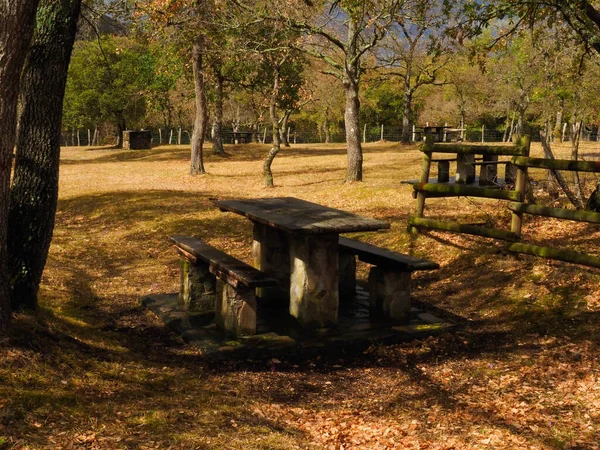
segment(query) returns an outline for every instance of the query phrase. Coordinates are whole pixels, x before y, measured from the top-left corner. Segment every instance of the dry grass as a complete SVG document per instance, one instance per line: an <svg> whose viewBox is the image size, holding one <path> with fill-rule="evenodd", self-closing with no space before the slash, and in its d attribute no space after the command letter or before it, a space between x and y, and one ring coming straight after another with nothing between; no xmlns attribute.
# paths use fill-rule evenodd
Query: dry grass
<svg viewBox="0 0 600 450"><path fill-rule="evenodd" d="M0 448L96 448L100 449L187 448L225 449L356 448L520 448L600 449L600 393L598 359L600 300L600 271L561 263L503 254L500 245L487 239L436 233L411 236L404 229L413 209L412 188L400 181L418 178L420 155L416 148L376 143L365 147L364 183L344 184L345 152L341 145L299 146L281 152L273 166L277 188L263 189L260 173L265 146L228 146L226 158L206 156L207 176L187 176L189 154L185 148L163 147L149 151L118 151L106 149L65 148L62 155L60 201L55 235L40 295L39 316L17 315L10 337L0 343ZM392 222L391 232L358 234L361 239L438 261L441 270L416 276L415 298L464 319L463 330L424 340L314 359L283 356L277 360L242 360L213 363L169 333L155 317L139 307L139 298L150 292L175 292L178 281L176 256L165 239L169 234L194 234L249 261L251 224L239 216L216 211L210 198L293 196ZM528 240L598 253L599 227L529 219L524 230ZM427 215L507 226L509 218L502 202L465 199L428 201ZM584 147L584 154L598 159L599 146Z"/></svg>

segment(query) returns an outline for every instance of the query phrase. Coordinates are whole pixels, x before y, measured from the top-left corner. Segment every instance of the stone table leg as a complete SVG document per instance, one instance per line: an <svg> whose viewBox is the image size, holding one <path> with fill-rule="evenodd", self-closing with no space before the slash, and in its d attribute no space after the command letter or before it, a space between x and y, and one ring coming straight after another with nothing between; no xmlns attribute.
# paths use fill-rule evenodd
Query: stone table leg
<svg viewBox="0 0 600 450"><path fill-rule="evenodd" d="M289 240L288 235L272 228L259 223L254 223L253 238L253 255L255 267L278 280L279 285L275 287L269 287L257 288L256 295L264 301L270 301L287 302L289 298L290 272Z"/></svg>
<svg viewBox="0 0 600 450"><path fill-rule="evenodd" d="M338 248L339 235L335 234L323 235L290 236L291 285L290 290L290 314L296 318L301 324L310 327L323 327L337 323L339 301Z"/></svg>

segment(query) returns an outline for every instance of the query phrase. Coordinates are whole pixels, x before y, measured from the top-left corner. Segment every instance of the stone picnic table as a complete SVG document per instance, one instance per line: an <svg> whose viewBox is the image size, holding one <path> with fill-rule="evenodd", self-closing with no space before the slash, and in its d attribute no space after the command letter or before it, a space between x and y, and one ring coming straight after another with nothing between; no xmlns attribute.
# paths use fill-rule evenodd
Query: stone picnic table
<svg viewBox="0 0 600 450"><path fill-rule="evenodd" d="M214 201L215 205L223 211L233 212L244 216L253 222L253 254L255 266L262 271L276 278L279 282L279 288L258 288L258 294L262 299L280 300L289 296L289 312L301 324L308 327L324 327L337 324L339 300L339 283L338 242L340 233L371 231L391 228L389 223L291 197L265 198Z"/></svg>

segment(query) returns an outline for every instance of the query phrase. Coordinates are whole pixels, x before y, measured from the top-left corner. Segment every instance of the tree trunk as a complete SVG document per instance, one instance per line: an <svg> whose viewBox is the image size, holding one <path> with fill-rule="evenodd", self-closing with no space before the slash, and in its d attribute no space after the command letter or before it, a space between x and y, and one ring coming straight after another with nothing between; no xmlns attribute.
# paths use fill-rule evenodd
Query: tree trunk
<svg viewBox="0 0 600 450"><path fill-rule="evenodd" d="M323 124L323 130L325 137L325 143L329 144L331 140L330 136L329 121L329 109L330 108L326 107L325 112Z"/></svg>
<svg viewBox="0 0 600 450"><path fill-rule="evenodd" d="M403 114L402 121L402 129L401 142L405 144L411 142L412 128L412 107L413 93L410 84L410 71L407 71L407 75L405 79L404 94Z"/></svg>
<svg viewBox="0 0 600 450"><path fill-rule="evenodd" d="M279 91L280 78L279 71L279 66L274 67L273 82L273 87L271 95L269 109L272 126L272 137L273 141L271 149L268 152L263 165L263 172L264 182L266 187L273 187L274 185L273 177L271 167L273 161L279 151L281 146L280 137L280 124L279 117L277 117L277 102Z"/></svg>
<svg viewBox="0 0 600 450"><path fill-rule="evenodd" d="M552 138L560 140L562 143L562 138L561 134L563 115L564 104L564 100L560 100L558 108L556 113L556 117L554 129L552 134Z"/></svg>
<svg viewBox="0 0 600 450"><path fill-rule="evenodd" d="M220 68L215 68L217 83L215 93L215 106L213 126L213 132L212 147L214 155L224 156L225 154L222 137L223 113L223 101L224 79L220 72Z"/></svg>
<svg viewBox="0 0 600 450"><path fill-rule="evenodd" d="M578 121L574 123L572 128L573 132L572 140L571 159L575 161L579 160L578 156L579 146L582 128L582 121ZM579 171L572 171L573 183L576 196L581 204L585 204L585 200L583 194L582 184L579 175Z"/></svg>
<svg viewBox="0 0 600 450"><path fill-rule="evenodd" d="M16 156L13 181L11 187L8 226L9 278L11 282L11 306L15 309L34 309L37 305L37 294L51 241L57 204L62 110L68 67L79 15L81 0L41 0L37 21L31 47L25 63L21 78L20 101L21 106L16 147Z"/></svg>
<svg viewBox="0 0 600 450"><path fill-rule="evenodd" d="M362 168L363 158L360 134L360 126L359 119L360 111L359 90L358 77L348 77L344 83L346 94L345 119L345 125L347 148L347 167L346 182L351 182L362 181Z"/></svg>
<svg viewBox="0 0 600 450"><path fill-rule="evenodd" d="M202 150L207 121L207 104L204 78L203 65L204 37L198 36L194 41L192 49L192 60L194 79L196 113L191 145L191 163L190 174L195 175L206 173L203 163L203 150Z"/></svg>
<svg viewBox="0 0 600 450"><path fill-rule="evenodd" d="M280 129L280 133L281 143L286 147L290 147L290 145L288 135L288 128L289 118L291 114L292 110L286 110L282 119Z"/></svg>
<svg viewBox="0 0 600 450"><path fill-rule="evenodd" d="M5 0L0 3L0 155L0 333L4 333L8 327L10 320L10 300L9 293L7 236L8 232L8 213L13 149L15 144L17 104L21 71L30 41L38 0Z"/></svg>
<svg viewBox="0 0 600 450"><path fill-rule="evenodd" d="M118 149L122 149L123 147L123 134L124 132L127 128L124 113L120 111L117 120L117 125L118 133L116 147Z"/></svg>

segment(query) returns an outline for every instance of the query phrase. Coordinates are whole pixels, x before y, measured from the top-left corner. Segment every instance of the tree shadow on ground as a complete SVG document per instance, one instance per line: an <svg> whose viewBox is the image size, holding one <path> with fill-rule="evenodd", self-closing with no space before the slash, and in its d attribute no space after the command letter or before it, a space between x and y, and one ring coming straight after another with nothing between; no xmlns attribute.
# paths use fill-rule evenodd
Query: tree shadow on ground
<svg viewBox="0 0 600 450"><path fill-rule="evenodd" d="M217 360L192 351L138 304L139 298L157 278L163 284L177 279L177 258L164 237L173 234L189 234L217 241L224 239L233 248L249 244L251 224L241 217L217 212L211 201L215 193L188 193L177 191L139 191L77 197L59 201L59 226L51 258L52 270L59 271L66 298L59 299L61 307L42 305L41 317L51 324L45 331L36 326L13 340L13 344L45 352L50 351L71 355L71 370L79 372L94 371L102 379L118 385L117 391L107 395L99 386L82 384L71 388L71 393L54 393L52 385L36 384L36 390L49 391L48 395L33 402L17 396L15 401L24 401L19 411L42 404L83 403L93 398L93 416L141 402L143 408L163 409L173 414L184 405L197 405L215 398L227 405L238 405L231 385L223 386L222 377L239 376L242 383L247 372L268 377L269 399L285 406L320 405L325 394L323 386L316 387L312 380L326 374L341 387L362 380L344 371L349 368L392 370L407 377L421 391L401 393L384 408L384 413L412 402L426 401L451 411L462 409L478 423L498 425L515 434L522 432L493 411L479 406L469 406L456 399L462 388L449 389L419 368L482 355L533 354L539 349L538 336L566 338L575 343L589 341L599 344L597 325L600 314L583 309L573 298L581 297L586 289L575 282L554 288L547 294L524 300L520 290L541 285L527 278L533 266L532 260L499 254L485 242L456 246L464 252L436 272L418 277L417 298L441 311L464 311L462 319L454 331L442 334L423 352L394 353L398 345L420 348L423 340L406 343L390 343L391 354L380 354L370 341L319 350L299 348L268 352L264 354L237 352ZM242 407L248 399L263 398L248 387L240 406L232 412L224 412L213 419L220 426L229 426L233 416L238 422L303 439L304 432ZM480 312L493 304L519 304L487 318ZM115 371L111 363L133 364L141 374L130 376ZM96 287L102 280L127 280L114 291L105 292ZM526 438L535 445L546 443L543 433L530 431ZM117 233L107 244L102 237L108 228ZM171 432L158 426L152 433L157 437ZM191 416L182 420L181 429L196 420ZM164 366L183 377L175 381L171 372L163 373ZM173 386L180 382L189 392L185 395ZM405 220L405 215L391 215L395 222ZM64 365L60 357L47 364ZM120 290L131 284L138 290ZM185 400L191 392L193 399Z"/></svg>
<svg viewBox="0 0 600 450"><path fill-rule="evenodd" d="M176 161L187 162L190 158L190 151L188 147L156 147L148 150L128 150L104 148L97 148L85 150L91 154L96 151L114 151L114 153L87 159L70 159L66 157L61 158L61 164L72 165L101 164L115 162L124 162L141 161L145 162ZM203 153L205 162L233 161L237 162L262 161L271 146L253 143L252 145L234 145L226 146L226 154L222 156L213 154L205 149ZM344 148L310 148L295 147L291 148L283 148L277 156L277 160L290 158L335 156L345 156L348 151ZM366 154L380 154L404 150L400 147L396 148L390 145L383 147L367 147L362 150Z"/></svg>

